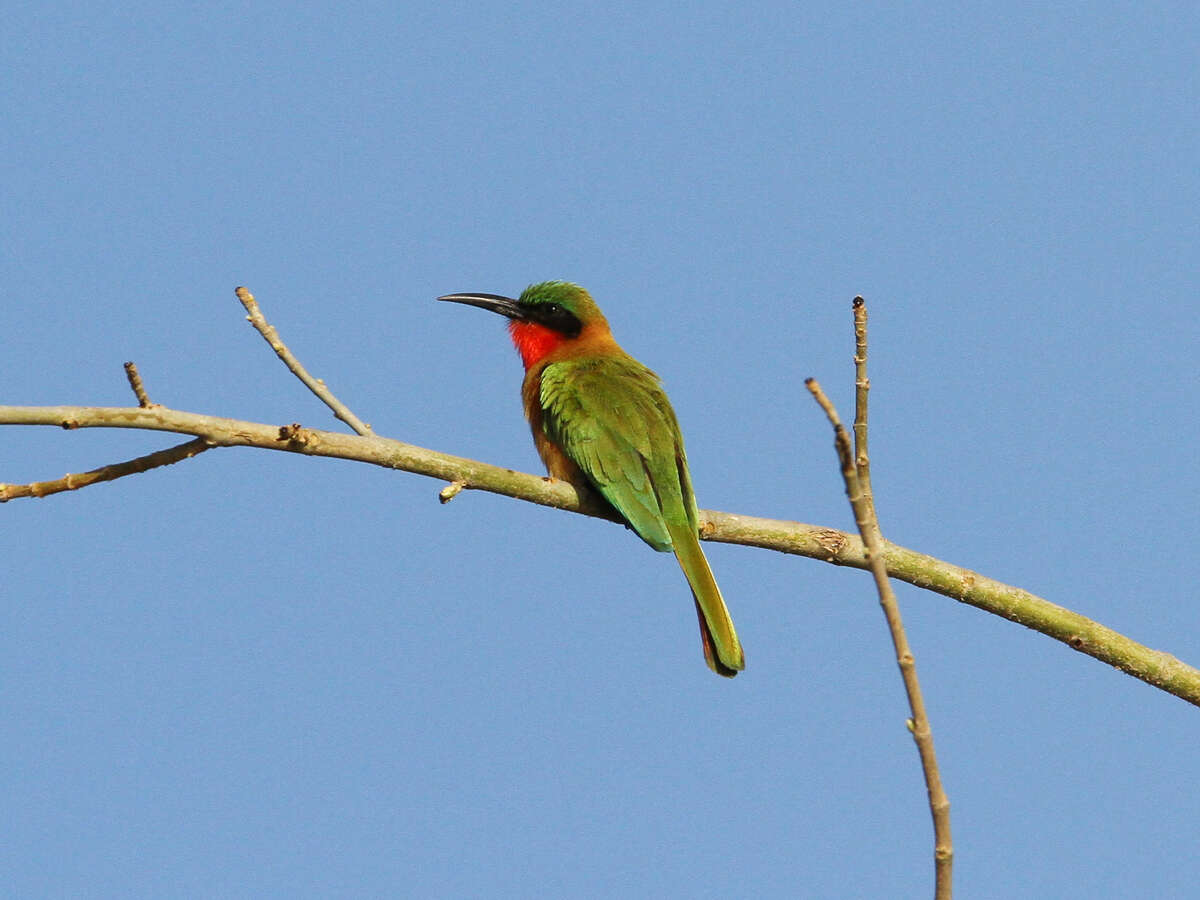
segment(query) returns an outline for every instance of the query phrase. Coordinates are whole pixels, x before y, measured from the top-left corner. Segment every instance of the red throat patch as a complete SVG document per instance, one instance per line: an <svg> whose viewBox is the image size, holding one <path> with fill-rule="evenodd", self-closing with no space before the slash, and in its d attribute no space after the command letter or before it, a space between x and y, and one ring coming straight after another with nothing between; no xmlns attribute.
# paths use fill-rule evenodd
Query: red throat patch
<svg viewBox="0 0 1200 900"><path fill-rule="evenodd" d="M513 343L521 356L526 371L567 340L562 334L538 323L510 320L508 326Z"/></svg>

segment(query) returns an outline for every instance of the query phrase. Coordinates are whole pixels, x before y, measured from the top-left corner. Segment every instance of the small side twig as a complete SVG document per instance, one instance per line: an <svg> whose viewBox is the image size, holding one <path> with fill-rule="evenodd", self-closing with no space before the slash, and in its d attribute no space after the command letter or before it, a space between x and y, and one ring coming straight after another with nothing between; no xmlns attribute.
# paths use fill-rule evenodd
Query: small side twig
<svg viewBox="0 0 1200 900"><path fill-rule="evenodd" d="M58 479L21 485L0 484L0 503L23 497L42 497L62 492L75 490L101 482L111 481L121 477L172 464L194 456L211 448L216 445L202 437L181 444L124 462L104 466L84 473L68 474Z"/></svg>
<svg viewBox="0 0 1200 900"><path fill-rule="evenodd" d="M440 503L445 504L449 502L461 492L466 486L464 481L455 480L444 487L438 494Z"/></svg>
<svg viewBox="0 0 1200 900"><path fill-rule="evenodd" d="M149 399L139 372L134 362L130 361L124 363L124 368L128 380L141 408L149 408L156 405L152 403Z"/></svg>
<svg viewBox="0 0 1200 900"><path fill-rule="evenodd" d="M371 427L359 419L353 412L334 396L321 379L312 377L280 338L275 328L269 324L263 315L252 293L246 287L238 287L234 292L248 313L247 319L268 343L291 372L328 406L337 418L345 423L359 435L368 436L373 434Z"/></svg>
<svg viewBox="0 0 1200 900"><path fill-rule="evenodd" d="M909 726L917 747L926 784L935 837L935 900L949 900L952 896L952 847L948 799L941 780L931 731L916 670L914 657L908 643L896 599L888 578L883 551L883 540L873 505L864 493L850 438L835 409L815 379L809 378L805 383L833 426L835 434L835 445L847 493L863 543L867 562L874 579L893 643L910 707ZM855 366L859 367L859 383L865 385L865 317ZM866 429L865 387L860 387L862 403L855 420L861 419L864 438ZM857 329L860 301L855 305ZM865 440L859 446L865 448Z"/></svg>

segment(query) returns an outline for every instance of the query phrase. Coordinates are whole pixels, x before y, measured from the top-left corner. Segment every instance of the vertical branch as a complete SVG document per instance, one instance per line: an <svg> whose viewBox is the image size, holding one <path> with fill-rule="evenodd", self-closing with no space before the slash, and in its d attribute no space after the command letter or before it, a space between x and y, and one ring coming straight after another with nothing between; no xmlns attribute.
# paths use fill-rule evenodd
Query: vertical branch
<svg viewBox="0 0 1200 900"><path fill-rule="evenodd" d="M880 592L881 603L891 631L912 714L910 728L919 752L928 793L935 834L936 898L950 898L953 851L950 823L950 807L937 764L933 738L915 668L915 661L907 640L894 594L887 581L883 553L884 541L873 499L868 448L867 406L870 381L867 372L867 307L863 298L857 295L852 304L855 334L856 404L854 428L855 440L855 471L866 508L865 529L860 521L860 530L871 564L878 585L882 582L888 590Z"/></svg>
<svg viewBox="0 0 1200 900"><path fill-rule="evenodd" d="M932 735L911 649L908 643L897 602L889 581L883 556L884 543L870 491L869 460L867 449L867 393L870 385L866 372L866 308L861 296L854 300L856 347L856 409L854 446L835 409L814 378L805 383L834 426L836 450L846 489L893 642L911 713L909 727L917 747L926 784L935 837L935 900L949 900L952 896L952 872L953 850L950 826L949 802L940 777Z"/></svg>
<svg viewBox="0 0 1200 900"><path fill-rule="evenodd" d="M855 337L855 418L853 427L854 437L855 460L865 496L873 503L869 479L868 440L867 421L868 395L870 384L867 375L867 314L865 300L857 295L852 303Z"/></svg>

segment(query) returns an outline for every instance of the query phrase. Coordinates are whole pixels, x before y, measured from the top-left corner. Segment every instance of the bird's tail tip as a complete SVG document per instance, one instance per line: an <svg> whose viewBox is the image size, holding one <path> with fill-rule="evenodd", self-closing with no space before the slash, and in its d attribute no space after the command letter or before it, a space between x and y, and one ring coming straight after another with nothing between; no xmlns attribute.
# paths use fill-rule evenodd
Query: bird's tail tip
<svg viewBox="0 0 1200 900"><path fill-rule="evenodd" d="M712 634L699 603L697 599L696 608L699 621L703 652L706 663L713 672L725 678L732 678L745 668L744 653L739 642L731 649L736 658L730 659L722 659Z"/></svg>

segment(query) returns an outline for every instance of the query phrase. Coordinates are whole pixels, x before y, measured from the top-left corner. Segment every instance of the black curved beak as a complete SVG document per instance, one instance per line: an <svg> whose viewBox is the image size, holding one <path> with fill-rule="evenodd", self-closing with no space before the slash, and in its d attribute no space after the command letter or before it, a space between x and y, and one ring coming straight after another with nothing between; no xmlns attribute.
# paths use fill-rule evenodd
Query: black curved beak
<svg viewBox="0 0 1200 900"><path fill-rule="evenodd" d="M526 311L513 299L499 295L482 293L456 293L438 297L437 300L461 303L478 307L517 320L523 320L527 318Z"/></svg>

